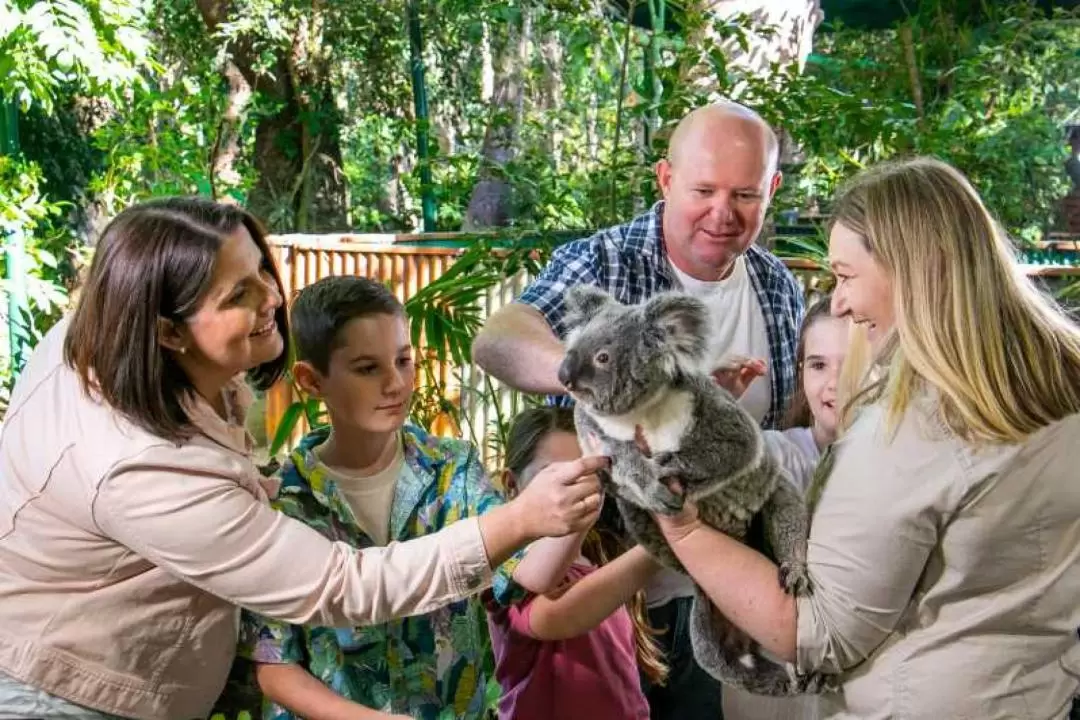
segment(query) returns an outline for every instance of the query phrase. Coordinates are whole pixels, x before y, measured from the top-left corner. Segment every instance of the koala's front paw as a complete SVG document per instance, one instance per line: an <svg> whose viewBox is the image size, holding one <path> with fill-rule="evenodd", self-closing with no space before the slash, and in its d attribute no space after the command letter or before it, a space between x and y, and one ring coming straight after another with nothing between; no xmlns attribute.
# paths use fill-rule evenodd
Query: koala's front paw
<svg viewBox="0 0 1080 720"><path fill-rule="evenodd" d="M683 509L685 500L683 495L675 492L671 488L669 484L673 479L659 481L656 486L653 493L656 500L662 506L656 510L664 514L676 514Z"/></svg>
<svg viewBox="0 0 1080 720"><path fill-rule="evenodd" d="M652 462L659 468L666 468L674 463L677 455L674 452L666 451L658 453L651 457Z"/></svg>
<svg viewBox="0 0 1080 720"><path fill-rule="evenodd" d="M798 676L794 685L794 690L796 694L819 694L838 690L842 684L839 676L837 675L818 672L813 672Z"/></svg>
<svg viewBox="0 0 1080 720"><path fill-rule="evenodd" d="M779 570L779 584L786 593L797 597L810 594L812 587L805 562L793 560L789 560L780 563Z"/></svg>

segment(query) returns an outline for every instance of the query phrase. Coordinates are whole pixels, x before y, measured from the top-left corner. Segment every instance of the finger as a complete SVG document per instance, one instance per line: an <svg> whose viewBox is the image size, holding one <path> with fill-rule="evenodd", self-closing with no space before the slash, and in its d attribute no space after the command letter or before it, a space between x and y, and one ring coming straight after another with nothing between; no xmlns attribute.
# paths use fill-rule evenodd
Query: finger
<svg viewBox="0 0 1080 720"><path fill-rule="evenodd" d="M578 528L588 527L596 523L599 517L599 507L590 506L587 500L578 503L573 506L567 519L568 522Z"/></svg>
<svg viewBox="0 0 1080 720"><path fill-rule="evenodd" d="M585 509L587 513L592 513L597 511L600 507L602 503L602 498L599 492L588 496L579 501Z"/></svg>
<svg viewBox="0 0 1080 720"><path fill-rule="evenodd" d="M611 459L600 455L587 455L577 460L550 464L547 469L551 471L557 480L565 484L572 484L580 482L582 478L595 473L599 470L608 467Z"/></svg>
<svg viewBox="0 0 1080 720"><path fill-rule="evenodd" d="M741 371L739 377L738 382L744 386L746 386L762 374L753 368L746 368Z"/></svg>
<svg viewBox="0 0 1080 720"><path fill-rule="evenodd" d="M571 504L575 504L579 503L587 498L597 498L594 502L598 503L600 496L600 489L599 484L584 482L573 485L567 488L565 497L567 502Z"/></svg>

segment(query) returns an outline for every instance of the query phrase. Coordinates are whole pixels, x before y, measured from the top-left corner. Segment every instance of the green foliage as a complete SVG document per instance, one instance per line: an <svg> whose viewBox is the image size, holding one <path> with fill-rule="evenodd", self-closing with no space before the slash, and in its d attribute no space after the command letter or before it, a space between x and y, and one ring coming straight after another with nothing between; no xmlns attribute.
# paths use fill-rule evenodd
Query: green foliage
<svg viewBox="0 0 1080 720"><path fill-rule="evenodd" d="M75 83L89 93L110 93L136 82L138 67L147 61L149 48L146 38L142 3L122 0L13 0L0 0L0 95L17 100L24 110L37 103L50 112L57 93L68 84Z"/></svg>
<svg viewBox="0 0 1080 720"><path fill-rule="evenodd" d="M1069 188L1061 166L1064 161L1062 120L1080 101L1080 16L1061 12L1049 19L1026 2L999 3L987 8L991 14L979 28L951 24L937 2L925 2L906 23L912 34L921 103L917 103L911 65L906 64L901 27L870 33L839 28L817 35L814 60L801 76L790 69L779 72L779 85L760 81L748 84L748 94L790 133L805 157L793 170L777 202L779 207L809 208L826 205L839 184L857 170L886 159L915 155L934 155L954 164L968 175L1003 223L1021 240L1038 240L1052 223L1057 202Z"/></svg>
<svg viewBox="0 0 1080 720"><path fill-rule="evenodd" d="M66 104L65 94L79 92L111 98L136 81L140 67L150 68L141 4L119 0L94 0L82 3L71 0L0 0L0 102L16 102L23 112L51 118L59 98ZM0 158L0 234L18 244L25 256L27 277L23 279L30 316L24 323L34 336L48 329L66 305L68 285L85 252L74 239L73 228L63 221L64 205L49 197L42 186L43 174L40 165L19 154ZM0 376L5 388L12 382L11 359L5 351ZM53 191L53 197L64 197L66 188ZM5 298L14 288L4 286ZM14 131L5 142L18 136Z"/></svg>
<svg viewBox="0 0 1080 720"><path fill-rule="evenodd" d="M678 7L678 30L652 33L646 21L632 27L591 2L420 0L430 120L430 157L440 230L459 230L481 167L509 183L513 236L563 231L580 235L634 215L656 197L651 164L664 153L667 133L686 111L721 95L742 98L779 125L798 148L773 207L801 216L825 213L837 186L859 169L884 159L920 153L941 156L966 172L1009 228L1022 240L1036 239L1050 226L1057 201L1066 189L1060 122L1080 101L1080 21L1075 13L1046 17L1033 2L968 3L960 10L943 0L909 3L910 15L883 30L821 29L805 71L791 64L751 75L732 59L732 48L746 51L774 39L775 31L746 16L721 19L686 2ZM38 328L45 329L78 264L77 241L125 206L155 195L217 192L248 203L259 182L257 133L283 117L282 88L291 83L310 101L300 118L273 139L283 158L295 161L300 131L325 129L339 139L351 224L356 231L405 232L417 228L420 193L405 0L332 0L314 5L296 0L236 0L212 30L194 0L0 0L0 90L22 102L27 158L4 170L3 211L30 239L33 274L53 289L35 285ZM434 362L467 358L482 299L502 269L484 256L492 245L482 243L448 276L423 291L409 304L414 332L425 341L418 368L434 378ZM224 132L229 89L222 72L231 61L247 65L254 92L234 130L239 151L229 183L214 175L212 157ZM294 188L275 188L282 201L263 212L274 229L295 229ZM485 136L507 125L515 147L505 162L492 164L482 153ZM449 415L452 404L434 388L418 395L417 411L430 420ZM780 242L781 252L820 259L820 238ZM508 77L523 87L520 106L494 102ZM634 17L647 18L657 5L642 0ZM531 34L521 54L517 37L528 26ZM903 48L910 31L914 64ZM332 97L328 105L313 101L323 91Z"/></svg>
<svg viewBox="0 0 1080 720"><path fill-rule="evenodd" d="M41 172L37 165L0 155L0 236L22 241L25 277L23 282L29 316L20 319L20 323L29 333L32 345L47 330L66 306L67 300L66 280L80 253L72 245L70 235L62 224L53 225L63 212L64 206L46 197L41 190ZM14 380L10 354L3 351L0 355L0 415L6 409L8 393ZM7 280L0 280L0 296L6 304L10 290ZM6 324L0 328L0 338L6 352L8 342L8 328ZM0 258L0 275L6 277L8 257L3 254Z"/></svg>

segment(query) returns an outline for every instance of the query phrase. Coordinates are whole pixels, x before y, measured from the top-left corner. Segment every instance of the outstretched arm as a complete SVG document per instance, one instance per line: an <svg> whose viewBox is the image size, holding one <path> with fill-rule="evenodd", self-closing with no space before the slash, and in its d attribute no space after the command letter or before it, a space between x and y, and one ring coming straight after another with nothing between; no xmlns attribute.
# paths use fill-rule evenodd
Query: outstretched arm
<svg viewBox="0 0 1080 720"><path fill-rule="evenodd" d="M389 714L366 707L339 695L305 670L298 663L264 664L256 664L256 679L260 690L275 703L308 720L407 720L408 716Z"/></svg>
<svg viewBox="0 0 1080 720"><path fill-rule="evenodd" d="M672 550L687 572L708 596L720 614L749 635L767 650L787 662L794 662L796 650L796 598L786 593L779 584L777 565L756 550L704 524L698 519L693 504L688 502L678 516L654 515Z"/></svg>
<svg viewBox="0 0 1080 720"><path fill-rule="evenodd" d="M559 595L537 596L530 605L528 622L530 634L539 639L550 641L574 638L590 631L631 600L661 566L638 545L575 583Z"/></svg>
<svg viewBox="0 0 1080 720"><path fill-rule="evenodd" d="M540 537L572 533L591 525L600 506L599 483L589 476L608 464L605 458L588 458L550 466L543 482L539 476L514 501L479 517L463 519L432 535L362 551L324 537L319 532L267 506L242 484L250 483L245 462L239 460L225 473L218 451L191 445L178 448L157 448L122 463L99 486L92 508L99 530L172 575L232 603L287 622L341 627L382 623L397 617L423 614L483 590L491 581L491 568L502 564L519 548Z"/></svg>
<svg viewBox="0 0 1080 720"><path fill-rule="evenodd" d="M523 392L551 394L565 394L565 389L558 380L557 372L564 355L564 348L541 313L529 305L514 302L496 311L487 321L473 343L473 361L490 374L507 385Z"/></svg>
<svg viewBox="0 0 1080 720"><path fill-rule="evenodd" d="M560 339L566 331L563 321L565 313L564 294L570 288L579 284L603 286L604 269L607 263L602 239L592 238L568 243L556 248L543 270L515 302L500 309L489 318L473 343L473 360L487 372L509 386L525 392L559 395L566 393L556 374L565 353Z"/></svg>

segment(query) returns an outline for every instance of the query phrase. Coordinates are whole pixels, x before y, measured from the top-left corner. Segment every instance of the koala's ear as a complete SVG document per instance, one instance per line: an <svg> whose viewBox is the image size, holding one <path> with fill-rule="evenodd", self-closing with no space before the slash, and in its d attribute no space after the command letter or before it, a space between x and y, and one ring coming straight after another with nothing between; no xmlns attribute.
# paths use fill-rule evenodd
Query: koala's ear
<svg viewBox="0 0 1080 720"><path fill-rule="evenodd" d="M659 329L667 346L683 359L690 362L700 361L707 349L707 334L708 312L704 304L690 295L679 293L666 293L656 296L647 303L644 309L645 319L648 325Z"/></svg>
<svg viewBox="0 0 1080 720"><path fill-rule="evenodd" d="M571 287L565 292L564 299L566 310L564 321L567 327L572 328L582 325L592 319L597 313L614 300L604 291L589 284L580 284Z"/></svg>

